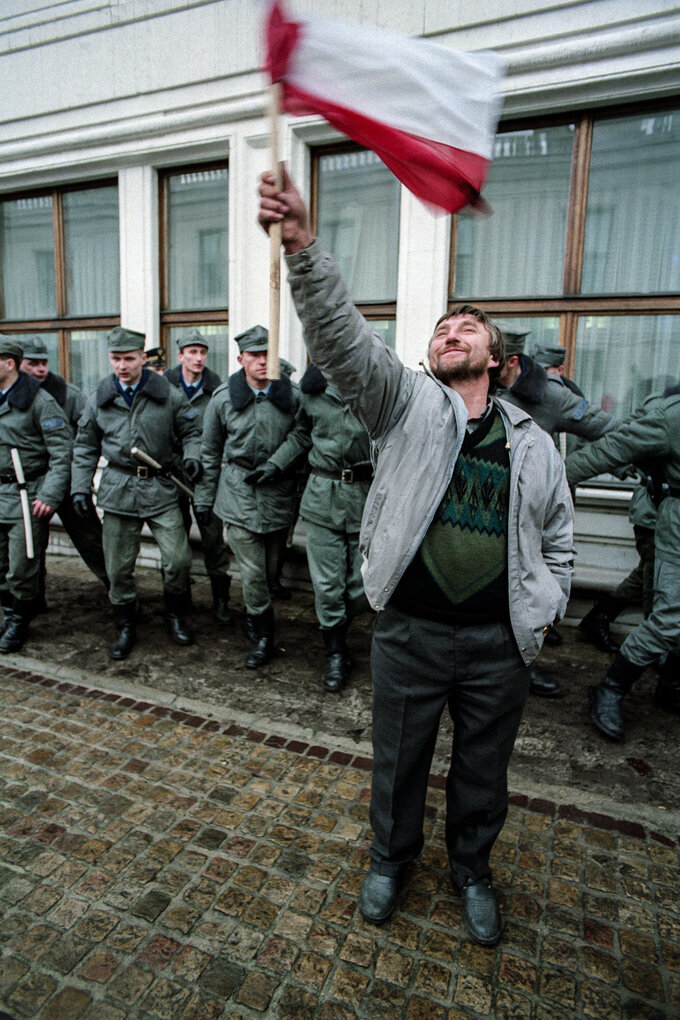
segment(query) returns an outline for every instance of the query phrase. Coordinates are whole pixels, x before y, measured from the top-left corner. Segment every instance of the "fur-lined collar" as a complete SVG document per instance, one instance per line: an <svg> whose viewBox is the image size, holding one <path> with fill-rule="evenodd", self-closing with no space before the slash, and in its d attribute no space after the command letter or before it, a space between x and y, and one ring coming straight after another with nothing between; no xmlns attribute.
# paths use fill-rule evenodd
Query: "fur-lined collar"
<svg viewBox="0 0 680 1020"><path fill-rule="evenodd" d="M60 407L64 407L67 395L67 384L65 379L59 375L49 371L41 387L46 390L56 401Z"/></svg>
<svg viewBox="0 0 680 1020"><path fill-rule="evenodd" d="M31 406L40 387L39 381L35 378L19 370L18 378L7 397L7 404L21 411L25 411Z"/></svg>
<svg viewBox="0 0 680 1020"><path fill-rule="evenodd" d="M241 411L255 400L255 394L246 381L245 371L241 369L229 377L228 382L229 395L234 410ZM291 412L293 408L293 397L292 384L290 378L284 374L280 379L272 381L267 394L267 399L283 412Z"/></svg>
<svg viewBox="0 0 680 1020"><path fill-rule="evenodd" d="M162 376L156 373L144 370L145 378L142 392L151 399L160 404L164 403L168 400L170 392L170 383ZM99 383L96 392L97 407L103 407L112 403L116 397L121 395L116 383L116 375L112 373Z"/></svg>
<svg viewBox="0 0 680 1020"><path fill-rule="evenodd" d="M302 392L312 394L317 394L325 391L328 384L326 378L316 364L310 362L300 382L300 388Z"/></svg>
<svg viewBox="0 0 680 1020"><path fill-rule="evenodd" d="M521 356L523 370L521 375L508 389L508 393L531 404L537 405L542 402L549 379L548 374L543 367L526 354ZM503 395L501 390L499 396Z"/></svg>
<svg viewBox="0 0 680 1020"><path fill-rule="evenodd" d="M206 367L203 371L202 391L210 395L221 385L221 380L217 373ZM180 387L182 382L179 364L169 369L164 372L164 376L173 386Z"/></svg>

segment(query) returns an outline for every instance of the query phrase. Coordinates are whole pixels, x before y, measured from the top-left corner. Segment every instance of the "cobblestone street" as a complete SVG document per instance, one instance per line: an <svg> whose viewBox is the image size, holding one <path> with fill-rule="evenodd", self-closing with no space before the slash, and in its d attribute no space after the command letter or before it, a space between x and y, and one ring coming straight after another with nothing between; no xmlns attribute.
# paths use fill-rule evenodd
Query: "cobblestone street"
<svg viewBox="0 0 680 1020"><path fill-rule="evenodd" d="M556 727L567 701L528 707L508 820L494 851L494 879L502 901L505 931L499 947L473 945L463 928L460 900L448 877L443 830L443 776L435 769L429 793L425 852L412 871L393 920L381 929L364 923L356 904L369 846L370 744L342 729L311 732L295 718L279 716L259 692L288 681L282 665L258 678L258 712L231 709L228 694L210 702L176 697L183 666L164 638L149 642L164 655L169 684L131 688L135 652L125 664L99 669L99 644L93 651L91 680L68 678L57 654L51 668L41 643L55 623L49 613L24 651L43 658L42 670L15 659L0 663L3 720L0 732L0 1003L5 1017L68 1020L298 1018L302 1020L461 1020L465 1017L524 1018L528 1020L670 1020L680 1013L680 855L676 813L661 803L655 813L618 800L593 799L557 784L551 798L530 749L552 714ZM634 749L612 750L607 767L623 790L625 757L647 762L658 791L664 787L661 750L647 754L633 731ZM359 640L360 673L345 694L365 711L364 647ZM586 752L569 751L582 765L591 753L586 735ZM666 744L677 722L664 716ZM102 615L102 636L110 637L108 618ZM289 603L287 628L298 609ZM315 678L315 651L307 668ZM234 680L234 699L244 696Z"/></svg>

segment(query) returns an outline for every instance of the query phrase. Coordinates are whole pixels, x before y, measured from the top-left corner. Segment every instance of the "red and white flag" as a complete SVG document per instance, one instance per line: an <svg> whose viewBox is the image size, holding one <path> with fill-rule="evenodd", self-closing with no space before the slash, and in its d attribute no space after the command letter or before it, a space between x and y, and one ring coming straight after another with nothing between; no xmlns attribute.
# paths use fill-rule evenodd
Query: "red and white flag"
<svg viewBox="0 0 680 1020"><path fill-rule="evenodd" d="M322 19L299 22L286 20L277 0L269 11L266 27L266 66L273 82L283 83L283 111L297 115L318 114L351 139L376 152L397 178L423 202L447 212L455 212L467 206L484 208L480 193L488 174L495 132L502 105L501 86L504 70L500 57L492 51L461 53L419 38L408 38L376 28Z"/></svg>

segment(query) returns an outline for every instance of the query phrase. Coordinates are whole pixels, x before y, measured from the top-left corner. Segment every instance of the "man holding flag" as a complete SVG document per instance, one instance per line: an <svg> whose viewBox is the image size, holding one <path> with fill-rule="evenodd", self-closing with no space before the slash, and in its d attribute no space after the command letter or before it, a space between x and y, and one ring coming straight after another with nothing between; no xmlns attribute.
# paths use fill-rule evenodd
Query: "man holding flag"
<svg viewBox="0 0 680 1020"><path fill-rule="evenodd" d="M374 444L377 471L366 502L361 538L367 599L377 612L372 651L374 759L370 817L374 833L370 867L358 901L364 918L379 925L391 917L409 866L423 848L423 821L428 778L441 714L447 705L455 724L448 782L446 836L452 879L462 893L465 924L475 940L489 946L501 937L500 915L491 881L489 855L507 814L507 768L529 689L529 664L539 653L545 629L564 614L569 593L573 558L571 501L561 460L550 438L525 412L492 396L505 354L501 334L481 310L465 305L444 314L434 328L424 373L408 369L375 335L356 309L333 260L311 234L305 205L287 174L281 191L267 172L261 180L259 221L266 231L280 223L291 288L310 356L364 425Z"/></svg>

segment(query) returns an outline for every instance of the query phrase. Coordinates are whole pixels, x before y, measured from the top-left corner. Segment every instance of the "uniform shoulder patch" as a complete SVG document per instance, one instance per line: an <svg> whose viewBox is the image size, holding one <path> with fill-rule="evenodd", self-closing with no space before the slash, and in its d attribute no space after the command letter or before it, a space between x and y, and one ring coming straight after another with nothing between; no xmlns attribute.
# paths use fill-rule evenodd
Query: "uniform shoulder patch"
<svg viewBox="0 0 680 1020"><path fill-rule="evenodd" d="M581 398L578 403L573 409L570 416L574 421L580 421L589 408L589 401L585 398Z"/></svg>
<svg viewBox="0 0 680 1020"><path fill-rule="evenodd" d="M46 420L42 422L42 426L43 430L49 431L64 427L66 423L64 419L59 417L55 417Z"/></svg>

